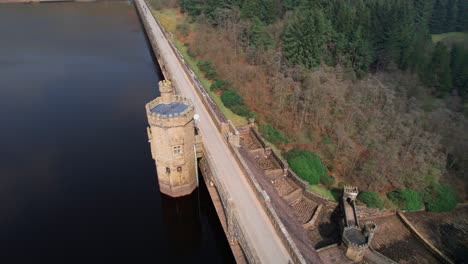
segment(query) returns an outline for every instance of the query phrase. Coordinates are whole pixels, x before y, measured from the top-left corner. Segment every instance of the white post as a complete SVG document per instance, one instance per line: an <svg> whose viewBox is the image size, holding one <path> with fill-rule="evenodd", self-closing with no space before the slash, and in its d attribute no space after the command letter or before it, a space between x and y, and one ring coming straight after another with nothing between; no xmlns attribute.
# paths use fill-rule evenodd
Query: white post
<svg viewBox="0 0 468 264"><path fill-rule="evenodd" d="M196 148L196 144L193 144L194 150L194 155L195 167L196 177L197 183L197 187L199 187L198 170L197 157Z"/></svg>

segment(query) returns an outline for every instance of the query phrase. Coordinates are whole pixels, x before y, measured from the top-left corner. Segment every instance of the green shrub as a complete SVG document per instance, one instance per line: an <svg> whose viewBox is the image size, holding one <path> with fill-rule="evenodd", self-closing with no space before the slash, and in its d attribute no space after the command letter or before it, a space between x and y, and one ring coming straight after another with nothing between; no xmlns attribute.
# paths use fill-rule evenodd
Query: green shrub
<svg viewBox="0 0 468 264"><path fill-rule="evenodd" d="M298 176L307 181L312 185L318 184L321 178L325 175L326 171L324 166L319 157L315 154L309 151L305 151L294 148L286 154L286 158L291 168Z"/></svg>
<svg viewBox="0 0 468 264"><path fill-rule="evenodd" d="M304 157L300 156L292 159L288 160L288 162L291 168L297 175L311 184L318 184L319 182L319 175L313 172L308 163L308 160Z"/></svg>
<svg viewBox="0 0 468 264"><path fill-rule="evenodd" d="M197 64L200 70L204 72L206 78L212 80L216 79L217 76L216 69L215 69L213 64L208 60L200 60Z"/></svg>
<svg viewBox="0 0 468 264"><path fill-rule="evenodd" d="M195 58L196 56L196 55L195 51L191 48L193 46L189 46L189 48L187 50L187 55L192 58Z"/></svg>
<svg viewBox="0 0 468 264"><path fill-rule="evenodd" d="M279 131L273 128L270 124L266 123L261 125L260 126L260 131L262 134L262 136L270 142L276 145L282 142L286 144L289 142L288 138L285 136Z"/></svg>
<svg viewBox="0 0 468 264"><path fill-rule="evenodd" d="M332 143L330 139L327 137L322 137L322 142L328 145Z"/></svg>
<svg viewBox="0 0 468 264"><path fill-rule="evenodd" d="M211 84L210 89L213 91L217 90L221 90L223 91L228 89L229 87L229 83L226 81L222 79L217 79Z"/></svg>
<svg viewBox="0 0 468 264"><path fill-rule="evenodd" d="M329 187L333 185L335 181L335 178L331 176L328 176L324 174L320 178L320 182L329 188Z"/></svg>
<svg viewBox="0 0 468 264"><path fill-rule="evenodd" d="M377 208L382 209L383 207L383 201L380 197L376 192L360 192L358 196L358 200L363 202L364 203L369 207Z"/></svg>
<svg viewBox="0 0 468 264"><path fill-rule="evenodd" d="M243 100L241 96L236 92L232 90L225 90L221 95L221 99L223 103L226 107L231 108L235 106L242 105L243 105Z"/></svg>
<svg viewBox="0 0 468 264"><path fill-rule="evenodd" d="M426 206L426 209L429 211L442 212L451 211L455 208L457 203L455 191L451 187L444 185L434 183L427 187L423 195Z"/></svg>
<svg viewBox="0 0 468 264"><path fill-rule="evenodd" d="M235 105L230 108L234 113L241 116L248 117L248 118L253 117L254 113L244 105Z"/></svg>
<svg viewBox="0 0 468 264"><path fill-rule="evenodd" d="M331 200L334 201L338 201L337 198L333 192L333 190L329 190L329 189L322 185L310 185L309 188L311 191L319 195L326 197ZM341 197L341 193L340 191L340 195Z"/></svg>
<svg viewBox="0 0 468 264"><path fill-rule="evenodd" d="M423 206L423 202L421 196L421 195L418 191L411 189L405 189L401 190L394 191L387 193L387 197L401 208L405 210L412 211L418 210L422 208Z"/></svg>
<svg viewBox="0 0 468 264"><path fill-rule="evenodd" d="M246 117L253 117L256 115L250 109L243 104L243 100L241 96L236 92L232 90L224 90L221 95L221 99L223 103L227 108L231 109L232 112L238 115Z"/></svg>

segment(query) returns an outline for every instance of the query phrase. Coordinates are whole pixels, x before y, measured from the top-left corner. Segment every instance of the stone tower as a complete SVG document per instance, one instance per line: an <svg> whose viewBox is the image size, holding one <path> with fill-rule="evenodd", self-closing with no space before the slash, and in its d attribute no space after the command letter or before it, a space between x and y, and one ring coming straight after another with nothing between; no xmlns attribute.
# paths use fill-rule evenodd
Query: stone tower
<svg viewBox="0 0 468 264"><path fill-rule="evenodd" d="M194 146L195 141L194 126L194 106L190 100L174 94L171 81L162 81L158 83L161 96L146 104L146 111L149 125L148 132L152 156L155 161L160 189L161 192L172 197L177 197L190 194L197 186Z"/></svg>
<svg viewBox="0 0 468 264"><path fill-rule="evenodd" d="M341 201L342 209L345 218L342 239L345 246L345 255L356 263L362 262L366 251L369 247L378 225L371 221L366 222L363 227L360 227L358 216L356 210L355 201L359 193L357 187L351 186L344 186L343 195Z"/></svg>
<svg viewBox="0 0 468 264"><path fill-rule="evenodd" d="M344 186L343 194L343 198L348 200L348 198L350 202L353 201L355 201L358 195L358 191L357 187L353 186Z"/></svg>

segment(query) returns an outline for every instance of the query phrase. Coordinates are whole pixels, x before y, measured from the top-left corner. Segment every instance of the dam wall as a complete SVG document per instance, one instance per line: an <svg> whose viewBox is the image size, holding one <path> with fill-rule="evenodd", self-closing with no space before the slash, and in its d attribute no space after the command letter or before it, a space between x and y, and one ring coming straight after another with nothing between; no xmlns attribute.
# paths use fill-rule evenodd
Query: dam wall
<svg viewBox="0 0 468 264"><path fill-rule="evenodd" d="M161 67L161 71L166 79L170 79L174 74L168 71L165 60L163 51L160 50L158 42L163 38L168 42L178 61L202 102L223 138L230 152L225 155L232 155L246 175L247 181L256 195L262 207L269 219L275 231L278 235L294 263L307 263L292 240L286 229L276 213L267 194L259 185L246 164L244 163L238 150L239 144L239 133L236 128L222 113L204 86L203 86L175 46L171 39L172 37L170 33L165 32L163 28L154 17L145 1L141 0L134 0L135 4L139 13L154 53ZM218 171L207 149L208 148L204 148L205 153L200 165L207 185L216 187L218 198L211 196L215 204L216 199L221 200L224 214L219 216L221 221L225 218L226 232L227 237L231 242L234 238L240 245L246 258L249 263L260 263L258 256L251 244L248 234L245 233L237 217L238 211L234 202L230 197L227 187L220 179L222 178L222 173ZM160 28L156 30L153 28L155 24ZM150 22L150 19L156 21L156 23ZM161 31L163 35L159 35L158 31Z"/></svg>

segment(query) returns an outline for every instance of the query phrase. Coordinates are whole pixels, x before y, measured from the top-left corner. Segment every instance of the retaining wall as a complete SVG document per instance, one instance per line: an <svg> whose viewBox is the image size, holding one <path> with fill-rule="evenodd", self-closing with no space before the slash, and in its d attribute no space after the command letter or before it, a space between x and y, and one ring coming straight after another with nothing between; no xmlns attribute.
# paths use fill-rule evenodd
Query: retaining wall
<svg viewBox="0 0 468 264"><path fill-rule="evenodd" d="M229 124L226 118L214 102L205 88L197 78L171 40L171 35L164 30L157 19L155 19L178 58L179 62L183 67L186 74L190 79L198 95L202 101L223 137L234 157L247 177L248 181L269 218L272 224L283 243L283 244L288 251L294 263L306 263L304 259L279 218L271 204L269 196L261 188L254 176L248 168L237 149L238 146L229 143L229 135L237 136L240 134L235 127ZM258 255L247 245L251 244L247 236L243 233L242 228L236 220L236 213L229 201L225 186L216 177L212 177L222 201L228 220L228 226L234 227L234 235L244 251L247 258L250 263L259 263ZM151 45L161 65L161 69L167 79L170 75L163 69L165 62L159 55L159 50L154 36L150 30L146 30ZM135 1L138 11L146 15L150 11L146 4L141 6L139 1ZM205 147L205 157L210 162L210 156ZM142 19L145 28L149 27L146 20ZM209 166L216 170L212 173L218 173L214 166Z"/></svg>
<svg viewBox="0 0 468 264"><path fill-rule="evenodd" d="M403 214L401 211L398 211L397 214L402 221L403 223L418 240L442 263L450 264L454 264L454 262L450 259L433 245L430 241L424 238L423 236L413 225Z"/></svg>
<svg viewBox="0 0 468 264"><path fill-rule="evenodd" d="M156 22L168 41L169 45L176 55L179 62L192 83L192 84L205 107L209 110L209 114L219 130L223 134L227 129L227 120L219 108L210 96L208 92L190 68L190 67L172 41L172 35L165 30L157 19L155 19ZM149 27L148 23L146 19L142 19L148 37L152 48L158 60L162 72L165 78L169 80L171 75L165 68L166 61L160 55L160 51L156 41L156 36L153 35L152 30L148 29ZM151 11L147 4L141 6L138 1L135 1L137 9L143 15L152 15Z"/></svg>
<svg viewBox="0 0 468 264"><path fill-rule="evenodd" d="M217 192L223 206L224 212L226 218L227 230L227 236L229 240L235 239L239 244L244 252L245 256L249 263L260 263L260 261L257 254L253 248L248 245L253 245L248 236L246 236L241 225L239 225L237 213L235 205L229 195L226 186L219 180L221 175L215 166L209 164L215 164L210 154L206 148L205 149L204 158L206 163L209 168L210 173L207 173L204 177L213 182L216 187Z"/></svg>

